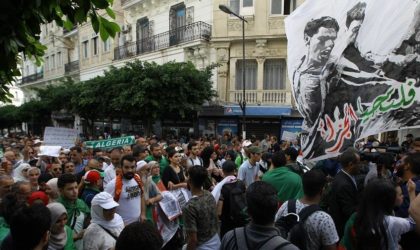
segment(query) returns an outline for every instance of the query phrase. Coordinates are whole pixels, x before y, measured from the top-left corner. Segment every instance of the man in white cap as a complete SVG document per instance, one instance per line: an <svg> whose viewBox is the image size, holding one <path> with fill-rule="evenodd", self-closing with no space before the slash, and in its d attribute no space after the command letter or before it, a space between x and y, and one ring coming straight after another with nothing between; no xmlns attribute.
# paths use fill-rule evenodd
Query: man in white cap
<svg viewBox="0 0 420 250"><path fill-rule="evenodd" d="M83 249L113 249L115 246L116 240L124 227L124 223L122 217L116 213L116 210L119 205L113 198L110 194L105 192L101 192L96 195L92 201L91 214L91 223L85 231L84 238L84 242Z"/></svg>

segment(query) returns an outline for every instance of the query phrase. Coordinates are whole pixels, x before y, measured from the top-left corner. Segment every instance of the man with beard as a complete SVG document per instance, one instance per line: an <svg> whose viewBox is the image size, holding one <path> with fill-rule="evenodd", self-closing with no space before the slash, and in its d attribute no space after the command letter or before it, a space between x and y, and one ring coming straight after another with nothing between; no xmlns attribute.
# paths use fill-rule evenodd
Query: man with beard
<svg viewBox="0 0 420 250"><path fill-rule="evenodd" d="M117 173L117 170L119 170L120 166L121 153L121 149L119 148L113 148L110 153L111 163L105 170L105 175L103 185L104 183L104 187L112 180L116 177Z"/></svg>
<svg viewBox="0 0 420 250"><path fill-rule="evenodd" d="M116 212L122 217L125 225L141 220L139 221L143 222L146 218L146 205L144 197L143 184L139 175L135 174L136 162L135 158L130 155L126 155L121 158L121 166L122 174L118 174L116 178L115 178L105 187L105 191L113 196L115 201L119 203L120 206L118 207Z"/></svg>
<svg viewBox="0 0 420 250"><path fill-rule="evenodd" d="M166 157L162 156L162 149L160 145L156 143L152 144L151 143L150 149L151 153L145 160L146 162L155 161L159 163L160 167L160 174L162 175L165 168L169 166L169 163Z"/></svg>

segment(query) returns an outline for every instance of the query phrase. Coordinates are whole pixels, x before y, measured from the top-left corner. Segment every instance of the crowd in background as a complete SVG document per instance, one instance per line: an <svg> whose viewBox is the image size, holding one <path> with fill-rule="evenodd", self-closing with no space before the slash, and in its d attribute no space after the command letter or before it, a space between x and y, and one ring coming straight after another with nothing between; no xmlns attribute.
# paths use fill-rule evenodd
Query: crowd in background
<svg viewBox="0 0 420 250"><path fill-rule="evenodd" d="M253 136L248 141L227 134L217 139L203 137L189 140L167 140L155 137L137 137L134 145L105 149L86 148L81 140L69 149L62 149L58 157L40 155L40 147L44 144L40 138L24 137L1 138L3 154L0 171L0 249L132 249L362 249L418 249L420 215L420 139L409 135L401 147L393 142L382 144L371 139L358 148L348 148L338 157L318 161L311 170L302 163L298 141L282 141L269 134L260 139ZM188 200L176 200L183 213L166 219L177 226L176 232L168 238L160 230L159 214L162 200L167 199L168 192L178 191L188 191ZM298 223L291 215L297 215L302 219ZM394 148L391 153L386 148Z"/></svg>

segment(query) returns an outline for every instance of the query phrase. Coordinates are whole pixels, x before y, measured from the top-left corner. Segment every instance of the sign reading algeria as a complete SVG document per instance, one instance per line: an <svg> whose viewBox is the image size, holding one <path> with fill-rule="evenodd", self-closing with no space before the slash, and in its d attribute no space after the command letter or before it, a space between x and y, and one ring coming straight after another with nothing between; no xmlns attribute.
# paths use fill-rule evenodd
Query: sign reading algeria
<svg viewBox="0 0 420 250"><path fill-rule="evenodd" d="M85 146L88 148L94 148L92 149L99 148L113 148L120 147L126 145L130 145L135 143L135 137L133 136L128 136L126 137L122 137L109 139L105 140L91 141L87 141L85 142Z"/></svg>
<svg viewBox="0 0 420 250"><path fill-rule="evenodd" d="M288 73L291 78L293 92L298 108L304 119L302 126L301 141L304 158L318 160L336 156L361 138L387 131L396 130L402 127L420 127L420 1L408 0L371 0L367 1L357 0L307 0L285 20L286 32L288 43Z"/></svg>

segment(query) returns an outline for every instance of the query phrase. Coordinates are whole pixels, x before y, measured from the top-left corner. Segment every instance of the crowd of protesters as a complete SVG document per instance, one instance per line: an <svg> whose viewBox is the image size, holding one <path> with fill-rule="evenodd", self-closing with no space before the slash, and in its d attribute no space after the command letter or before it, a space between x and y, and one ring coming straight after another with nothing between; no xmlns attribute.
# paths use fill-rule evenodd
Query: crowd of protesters
<svg viewBox="0 0 420 250"><path fill-rule="evenodd" d="M386 152L386 147L399 147L395 144L385 145L370 141L360 149L348 148L338 157L320 161L310 170L300 162L300 148L297 141L285 142L267 134L261 141L254 136L248 141L226 134L220 139L204 138L185 140L166 140L155 137L137 137L134 145L105 149L92 149L79 142L69 149L62 149L58 157L40 155L40 147L44 144L39 138L23 137L4 138L0 140L3 154L0 171L0 237L1 249L117 249L347 249L419 249L420 236L420 139L409 135L398 152ZM176 201L182 211L181 215L168 219L179 228L168 239L164 239L157 214L166 193L185 189L189 194L189 199Z"/></svg>

